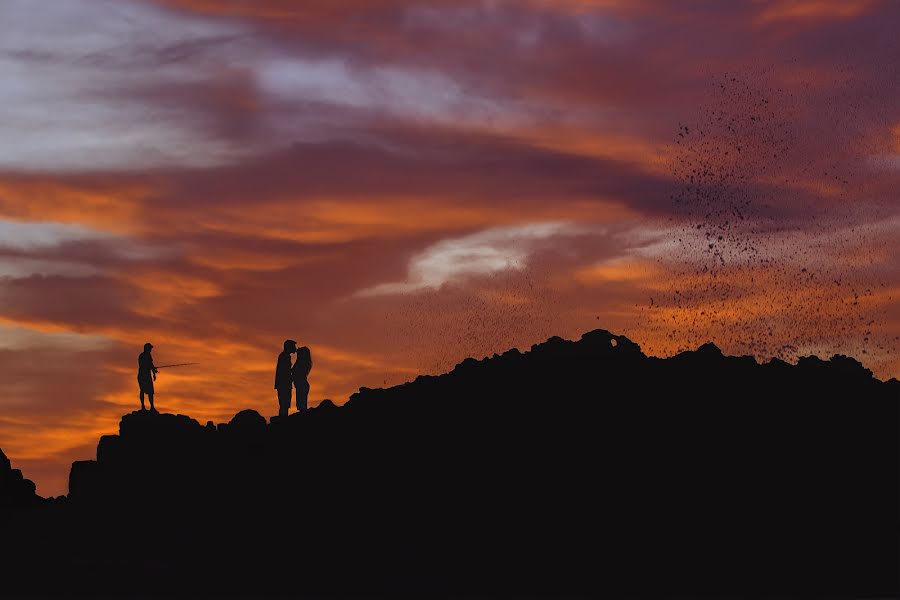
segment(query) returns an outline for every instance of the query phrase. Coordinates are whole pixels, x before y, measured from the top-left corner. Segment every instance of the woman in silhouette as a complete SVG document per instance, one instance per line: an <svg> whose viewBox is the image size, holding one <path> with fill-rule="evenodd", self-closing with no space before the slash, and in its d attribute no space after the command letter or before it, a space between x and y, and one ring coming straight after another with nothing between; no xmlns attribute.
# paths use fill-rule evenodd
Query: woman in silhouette
<svg viewBox="0 0 900 600"><path fill-rule="evenodd" d="M309 347L303 346L297 350L297 357L292 369L292 377L294 385L296 389L296 404L298 412L307 410L308 395L310 387L307 379L312 367L311 353Z"/></svg>

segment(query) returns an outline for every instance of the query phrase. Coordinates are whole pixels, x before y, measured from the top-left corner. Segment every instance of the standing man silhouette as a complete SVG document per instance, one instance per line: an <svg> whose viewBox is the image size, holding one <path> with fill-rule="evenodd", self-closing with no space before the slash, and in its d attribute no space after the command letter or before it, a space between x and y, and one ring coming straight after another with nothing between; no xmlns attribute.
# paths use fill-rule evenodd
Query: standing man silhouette
<svg viewBox="0 0 900 600"><path fill-rule="evenodd" d="M151 412L156 412L154 404L154 382L157 376L157 369L154 364L152 359L151 352L153 345L148 342L144 346L144 351L138 356L138 371L137 378L140 389L140 394L141 410L145 412L145 394L149 397L150 409Z"/></svg>
<svg viewBox="0 0 900 600"><path fill-rule="evenodd" d="M297 352L296 341L292 340L285 340L283 347L283 351L279 354L277 363L274 387L277 391L279 406L279 417L287 417L291 403L293 382L291 370L292 366L291 359L291 354Z"/></svg>

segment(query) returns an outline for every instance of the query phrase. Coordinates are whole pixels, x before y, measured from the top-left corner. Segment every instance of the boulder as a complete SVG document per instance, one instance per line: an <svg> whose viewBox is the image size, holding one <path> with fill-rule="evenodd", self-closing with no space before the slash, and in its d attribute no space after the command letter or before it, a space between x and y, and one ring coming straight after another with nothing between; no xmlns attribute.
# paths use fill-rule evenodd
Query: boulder
<svg viewBox="0 0 900 600"><path fill-rule="evenodd" d="M32 481L24 477L21 470L11 468L11 462L0 449L0 507L16 507L34 504L42 499L36 495L36 486Z"/></svg>
<svg viewBox="0 0 900 600"><path fill-rule="evenodd" d="M229 423L231 431L248 432L254 432L264 430L266 426L266 419L260 415L257 411L248 409L238 412Z"/></svg>

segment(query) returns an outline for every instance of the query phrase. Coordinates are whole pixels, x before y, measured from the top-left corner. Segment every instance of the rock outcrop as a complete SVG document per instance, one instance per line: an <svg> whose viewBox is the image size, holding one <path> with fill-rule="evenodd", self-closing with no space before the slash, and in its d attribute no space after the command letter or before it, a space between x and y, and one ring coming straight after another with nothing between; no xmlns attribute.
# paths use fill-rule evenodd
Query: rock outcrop
<svg viewBox="0 0 900 600"><path fill-rule="evenodd" d="M0 510L18 507L31 506L42 500L36 493L36 486L31 480L24 478L21 470L11 468L11 463L5 454L0 449Z"/></svg>
<svg viewBox="0 0 900 600"><path fill-rule="evenodd" d="M752 357L728 357L712 344L666 359L645 356L634 342L599 329L574 342L555 337L524 352L513 350L481 360L467 359L446 375L429 376L389 389L362 389L340 408L331 403L269 423L254 411L240 411L229 423L203 426L186 416L135 412L122 418L119 434L101 438L96 459L73 464L68 503L29 531L42 537L41 556L62 572L69 590L114 591L138 580L160 592L463 594L815 595L892 596L900 594L900 383L879 381L857 361L844 357L758 364ZM17 555L12 562L25 571L29 561Z"/></svg>

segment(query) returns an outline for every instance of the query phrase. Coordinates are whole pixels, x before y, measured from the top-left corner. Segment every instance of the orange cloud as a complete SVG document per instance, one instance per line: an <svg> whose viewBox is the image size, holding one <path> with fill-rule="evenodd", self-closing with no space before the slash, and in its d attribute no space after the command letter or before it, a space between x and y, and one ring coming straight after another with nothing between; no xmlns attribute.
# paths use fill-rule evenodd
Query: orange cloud
<svg viewBox="0 0 900 600"><path fill-rule="evenodd" d="M754 19L755 24L767 24L782 21L815 20L824 19L844 19L855 18L872 10L877 4L877 0L777 0L773 2L766 1L758 3L763 6Z"/></svg>
<svg viewBox="0 0 900 600"><path fill-rule="evenodd" d="M529 131L528 129L512 134L519 137L522 141L538 147L580 156L623 162L634 163L649 173L667 175L671 172L665 154L668 150L667 145L633 135L610 134L596 131L587 131L583 128L557 126Z"/></svg>
<svg viewBox="0 0 900 600"><path fill-rule="evenodd" d="M19 179L0 176L0 216L26 221L47 221L80 224L115 233L130 233L145 229L141 217L145 215L144 203L152 196L152 187L146 184L127 183L121 184L89 184L81 185L50 180L30 179Z"/></svg>
<svg viewBox="0 0 900 600"><path fill-rule="evenodd" d="M383 198L371 197L363 201L351 198L320 199L297 201L286 199L259 204L252 207L238 206L227 207L207 217L198 216L199 225L207 230L238 234L249 234L270 239L312 244L332 244L364 239L393 239L430 233L456 231L522 222L574 217L598 220L615 220L630 216L630 212L612 199L609 203L595 202L589 206L577 202L556 202L527 206L512 206L501 203L490 205L462 203L449 194L435 197Z"/></svg>
<svg viewBox="0 0 900 600"><path fill-rule="evenodd" d="M592 265L578 269L574 274L574 279L586 285L597 285L610 282L640 282L646 285L654 285L664 278L664 270L656 263L649 260L629 257L612 259L599 264Z"/></svg>

